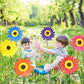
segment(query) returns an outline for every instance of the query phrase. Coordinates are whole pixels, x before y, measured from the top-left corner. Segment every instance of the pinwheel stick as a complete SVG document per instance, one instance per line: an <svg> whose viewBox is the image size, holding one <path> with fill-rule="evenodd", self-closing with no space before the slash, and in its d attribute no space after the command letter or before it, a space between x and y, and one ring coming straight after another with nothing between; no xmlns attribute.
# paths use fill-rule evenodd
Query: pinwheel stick
<svg viewBox="0 0 84 84"><path fill-rule="evenodd" d="M10 55L11 66L12 66L12 59Z"/></svg>
<svg viewBox="0 0 84 84"><path fill-rule="evenodd" d="M47 42L47 48L49 45L48 40Z"/></svg>
<svg viewBox="0 0 84 84"><path fill-rule="evenodd" d="M10 55L10 59L11 67L11 78L12 76L12 57ZM10 80L11 82L11 79Z"/></svg>
<svg viewBox="0 0 84 84"><path fill-rule="evenodd" d="M47 39L47 47L49 47L49 43ZM51 55L48 54L48 57L50 57L50 62L51 60Z"/></svg>
<svg viewBox="0 0 84 84"><path fill-rule="evenodd" d="M25 84L25 77L23 77L23 84Z"/></svg>
<svg viewBox="0 0 84 84"><path fill-rule="evenodd" d="M77 54L77 59L80 53L78 51Z"/></svg>
<svg viewBox="0 0 84 84"><path fill-rule="evenodd" d="M69 75L69 84L70 84L70 73Z"/></svg>

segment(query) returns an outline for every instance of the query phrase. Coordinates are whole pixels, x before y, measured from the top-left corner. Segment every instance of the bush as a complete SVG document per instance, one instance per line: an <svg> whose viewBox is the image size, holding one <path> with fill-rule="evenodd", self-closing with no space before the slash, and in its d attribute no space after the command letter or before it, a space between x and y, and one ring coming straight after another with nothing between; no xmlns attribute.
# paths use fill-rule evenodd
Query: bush
<svg viewBox="0 0 84 84"><path fill-rule="evenodd" d="M28 20L25 24L25 26L35 26L39 25L39 24L38 20L34 19L32 19Z"/></svg>

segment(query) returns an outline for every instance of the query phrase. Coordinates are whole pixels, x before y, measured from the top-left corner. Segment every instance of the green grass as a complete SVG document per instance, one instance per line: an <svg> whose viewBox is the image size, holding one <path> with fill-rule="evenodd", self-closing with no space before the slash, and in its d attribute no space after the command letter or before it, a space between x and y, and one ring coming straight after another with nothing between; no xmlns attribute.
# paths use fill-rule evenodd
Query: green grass
<svg viewBox="0 0 84 84"><path fill-rule="evenodd" d="M71 84L84 84L84 53L83 51L79 52L75 51L74 48L71 47L71 38L74 37L74 36L79 34L84 35L84 29L83 29L78 26L71 27L71 26L68 28L67 29L64 25L58 26L57 25L52 27L55 32L55 36L52 40L48 42L48 46L47 46L47 42L44 40L42 38L40 34L42 29L45 26L27 27L19 26L23 32L23 37L26 36L31 38L32 42L32 48L35 49L35 42L37 38L38 40L42 46L46 47L46 48L50 48L50 49L54 48L56 36L61 34L65 34L68 35L68 36L70 40L70 44L67 48L68 55L70 55L76 57L78 56L79 64L79 69L76 73L71 75L71 80L70 78ZM1 53L0 54L0 84L20 84L24 81L23 80L20 76L19 78L13 69L15 64L15 62L19 59L17 58L21 58L21 46L20 42L21 40L17 42L17 46L18 50L16 54L11 58L3 57ZM33 76L26 78L26 84L54 84L69 84L69 76L59 70L60 71L51 70L51 72L49 74L45 75L37 75L36 77L34 71L32 75ZM42 55L42 57L40 61L36 61L36 66L43 65L45 65L47 63L52 63L55 58L55 55L49 55L43 52ZM10 26L6 27L4 27L0 26L0 43L5 40L9 38L7 38L8 28L10 28ZM12 62L12 66L11 64ZM74 76L75 75L77 76Z"/></svg>

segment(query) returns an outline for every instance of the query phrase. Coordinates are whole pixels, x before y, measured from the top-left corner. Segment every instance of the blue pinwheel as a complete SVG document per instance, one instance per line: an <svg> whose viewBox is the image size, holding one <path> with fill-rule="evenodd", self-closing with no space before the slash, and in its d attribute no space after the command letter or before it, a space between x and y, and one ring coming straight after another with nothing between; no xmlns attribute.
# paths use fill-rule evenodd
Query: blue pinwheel
<svg viewBox="0 0 84 84"><path fill-rule="evenodd" d="M11 27L8 32L8 37L9 37L11 41L17 41L21 39L22 35L22 30L19 29L21 28L19 28L15 26L16 27Z"/></svg>

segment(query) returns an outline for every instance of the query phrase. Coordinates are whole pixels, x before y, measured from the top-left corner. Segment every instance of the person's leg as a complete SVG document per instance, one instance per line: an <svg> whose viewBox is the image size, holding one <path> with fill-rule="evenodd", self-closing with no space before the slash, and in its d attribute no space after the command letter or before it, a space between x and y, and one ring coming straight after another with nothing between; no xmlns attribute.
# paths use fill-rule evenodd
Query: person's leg
<svg viewBox="0 0 84 84"><path fill-rule="evenodd" d="M61 56L57 56L56 58L51 65L52 68L54 68L57 64L58 66L59 62L64 58Z"/></svg>
<svg viewBox="0 0 84 84"><path fill-rule="evenodd" d="M50 66L50 64L46 64L44 67L44 70L47 72L49 72L51 68L52 69L64 58L61 56L57 56L56 58Z"/></svg>
<svg viewBox="0 0 84 84"><path fill-rule="evenodd" d="M60 63L59 62L57 67L56 65L54 68L54 70L58 70L56 71L60 70Z"/></svg>
<svg viewBox="0 0 84 84"><path fill-rule="evenodd" d="M37 69L34 69L34 71L40 74L45 74L49 73L49 71L55 67L63 58L64 57L58 56L56 58L51 65L49 64L45 64L44 69L41 71Z"/></svg>
<svg viewBox="0 0 84 84"><path fill-rule="evenodd" d="M51 68L51 65L49 64L45 64L44 69L46 72L49 72Z"/></svg>

